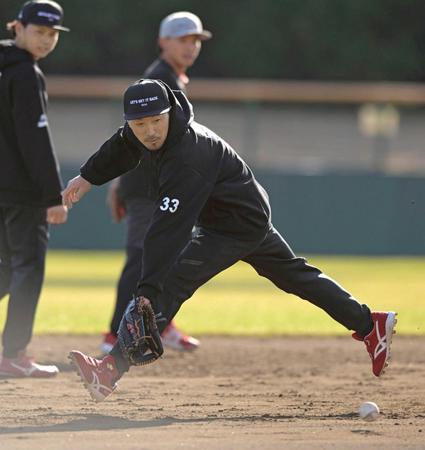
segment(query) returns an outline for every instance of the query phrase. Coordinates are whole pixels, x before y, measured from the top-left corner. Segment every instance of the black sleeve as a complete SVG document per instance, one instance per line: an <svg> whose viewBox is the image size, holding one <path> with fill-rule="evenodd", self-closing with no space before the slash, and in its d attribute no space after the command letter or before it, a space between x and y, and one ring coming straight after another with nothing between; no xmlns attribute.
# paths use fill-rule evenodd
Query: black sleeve
<svg viewBox="0 0 425 450"><path fill-rule="evenodd" d="M173 73L171 68L165 68L163 63L161 63L152 70L151 71L149 67L143 74L143 78L153 79L162 81L168 85L172 90L181 90L177 82L177 76Z"/></svg>
<svg viewBox="0 0 425 450"><path fill-rule="evenodd" d="M12 88L13 108L13 116L19 151L26 169L33 183L38 186L41 192L43 205L48 206L61 204L61 198L62 182L60 176L59 166L56 158L49 130L43 97L43 92L39 85L36 72L33 66L29 64L23 66L13 79Z"/></svg>
<svg viewBox="0 0 425 450"><path fill-rule="evenodd" d="M138 296L142 295L154 301L163 288L164 279L190 236L191 231L197 220L199 215L214 186L198 173L189 167L183 167L178 171L173 171L168 179L160 188L160 192L152 220L144 241L143 264L142 277L138 286Z"/></svg>
<svg viewBox="0 0 425 450"><path fill-rule="evenodd" d="M176 79L173 75L165 71L160 74L156 74L150 77L150 78L160 80L158 81L162 81L165 83L169 86L171 90L178 90L182 89L178 86Z"/></svg>
<svg viewBox="0 0 425 450"><path fill-rule="evenodd" d="M139 163L141 155L139 150L132 145L125 137L123 131L122 127L114 135L103 144L97 152L92 155L80 169L81 176L94 185L101 185L123 174L136 167Z"/></svg>

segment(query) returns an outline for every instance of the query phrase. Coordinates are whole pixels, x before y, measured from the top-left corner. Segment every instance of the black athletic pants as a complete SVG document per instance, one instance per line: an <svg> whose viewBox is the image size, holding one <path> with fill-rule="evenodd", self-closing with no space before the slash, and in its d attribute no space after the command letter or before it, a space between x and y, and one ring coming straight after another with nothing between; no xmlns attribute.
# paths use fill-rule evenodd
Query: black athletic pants
<svg viewBox="0 0 425 450"><path fill-rule="evenodd" d="M125 200L126 214L126 261L118 282L115 307L110 325L110 332L116 335L123 315L128 304L135 292L142 273L143 243L152 217L155 205L153 201L147 198L136 198Z"/></svg>
<svg viewBox="0 0 425 450"><path fill-rule="evenodd" d="M18 207L0 206L0 299L9 294L9 301L6 321L2 336L3 355L8 358L16 357L21 350L25 350L31 339L36 309L43 281L48 238L48 227L46 219L46 208L41 208L20 206Z"/></svg>
<svg viewBox="0 0 425 450"><path fill-rule="evenodd" d="M350 330L356 331L363 336L369 333L373 327L369 307L358 303L352 296L333 280L325 275L318 269L308 264L304 258L297 258L287 243L273 227L262 239L256 242L245 242L225 237L200 227L197 236L192 239L182 252L166 279L163 293L152 303L156 312L162 312L169 321L173 318L184 301L190 298L196 290L214 276L240 260L247 262L254 267L258 274L267 278L284 291L298 296L321 308L337 321ZM120 360L118 346L111 353ZM118 361L119 368L125 370L125 363ZM167 323L158 323L161 332Z"/></svg>

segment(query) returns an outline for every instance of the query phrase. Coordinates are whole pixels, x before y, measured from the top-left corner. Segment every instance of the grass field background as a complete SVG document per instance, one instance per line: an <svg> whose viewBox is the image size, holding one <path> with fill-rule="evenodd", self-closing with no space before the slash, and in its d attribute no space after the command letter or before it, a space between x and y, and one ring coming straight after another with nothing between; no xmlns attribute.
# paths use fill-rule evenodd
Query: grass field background
<svg viewBox="0 0 425 450"><path fill-rule="evenodd" d="M209 334L264 335L289 334L327 334L331 335L346 334L346 330L320 310L307 302L279 290L267 280L258 276L251 267L243 263L239 263L212 280L195 294L193 298L184 304L177 317L178 325L194 335ZM35 327L35 333L100 333L107 330L113 308L116 282L124 260L123 252L50 251L48 255L46 278L38 310ZM375 310L396 310L399 314L398 332L405 334L425 334L425 258L312 256L307 259L340 283L361 301L366 303ZM4 299L0 304L0 324L4 322L7 303Z"/></svg>

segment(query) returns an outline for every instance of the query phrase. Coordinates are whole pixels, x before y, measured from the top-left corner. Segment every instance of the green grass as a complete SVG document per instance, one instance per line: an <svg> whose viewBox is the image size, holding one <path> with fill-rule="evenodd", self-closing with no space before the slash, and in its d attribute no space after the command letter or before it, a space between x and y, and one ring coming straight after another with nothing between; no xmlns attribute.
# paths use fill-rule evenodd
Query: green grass
<svg viewBox="0 0 425 450"><path fill-rule="evenodd" d="M191 300L185 303L178 315L178 324L192 334L222 334L255 335L290 334L346 334L345 329L327 316L324 312L305 301L280 291L267 280L260 278L247 264L239 263L218 276L198 291ZM113 308L116 281L123 262L123 254L119 252L92 252L50 251L48 255L46 279L38 310L35 328L35 333L100 333L107 329ZM399 311L398 332L405 334L425 334L425 305L424 301L425 287L425 258L400 258L332 257L312 256L308 262L319 267L373 309L389 309ZM4 322L7 301L0 303L0 324Z"/></svg>

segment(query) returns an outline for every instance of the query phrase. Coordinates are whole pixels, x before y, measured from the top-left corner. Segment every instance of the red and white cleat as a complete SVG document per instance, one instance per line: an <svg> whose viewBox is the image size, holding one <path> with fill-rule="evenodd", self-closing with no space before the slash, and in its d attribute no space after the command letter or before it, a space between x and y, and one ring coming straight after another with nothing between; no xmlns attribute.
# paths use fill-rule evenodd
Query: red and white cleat
<svg viewBox="0 0 425 450"><path fill-rule="evenodd" d="M88 356L78 351L73 350L69 353L69 357L77 370L85 386L94 400L100 402L104 400L115 390L117 386L116 382L120 377L113 357L109 355L100 360Z"/></svg>
<svg viewBox="0 0 425 450"><path fill-rule="evenodd" d="M378 377L382 375L389 363L392 337L395 332L394 328L397 322L396 315L398 314L394 312L372 312L371 314L374 326L371 332L363 338L356 333L352 335L354 339L359 340L364 342L367 350L372 361L372 370L374 375Z"/></svg>
<svg viewBox="0 0 425 450"><path fill-rule="evenodd" d="M0 364L0 377L21 378L25 377L36 378L49 378L55 376L59 373L58 367L54 365L43 365L35 363L33 359L25 354L25 352L21 352L16 358L8 358L2 357Z"/></svg>
<svg viewBox="0 0 425 450"><path fill-rule="evenodd" d="M197 349L200 345L200 341L193 337L186 335L180 330L178 329L172 320L165 329L161 335L163 345L167 347L175 350L184 351L192 351Z"/></svg>

